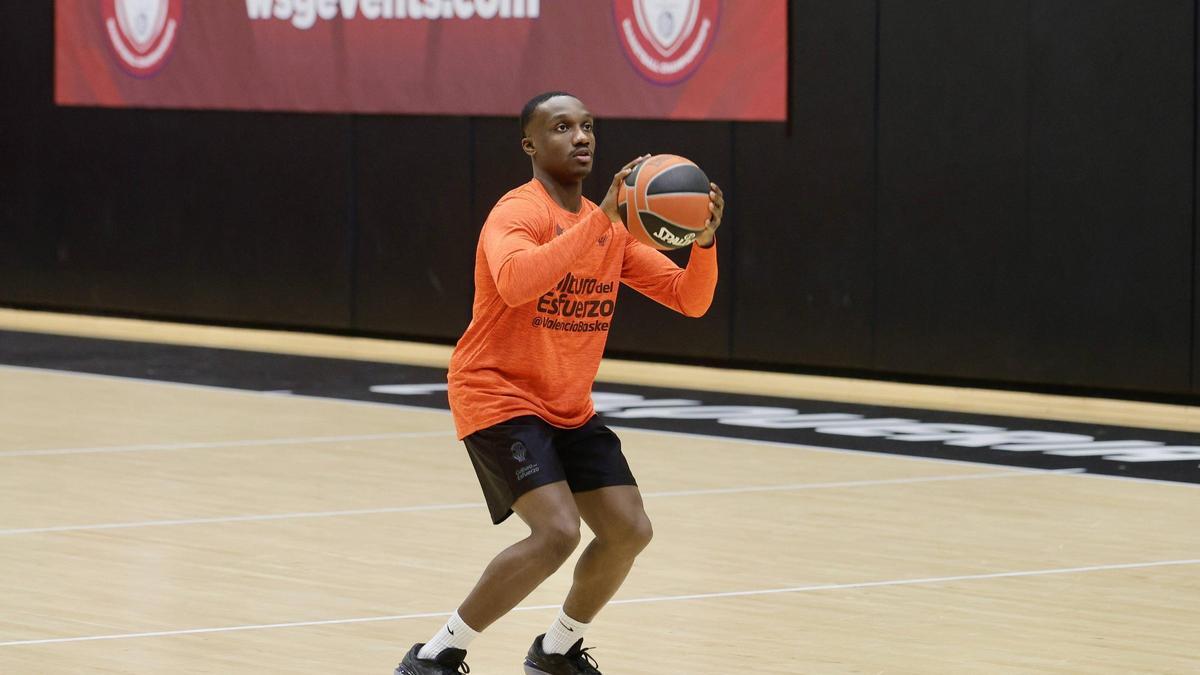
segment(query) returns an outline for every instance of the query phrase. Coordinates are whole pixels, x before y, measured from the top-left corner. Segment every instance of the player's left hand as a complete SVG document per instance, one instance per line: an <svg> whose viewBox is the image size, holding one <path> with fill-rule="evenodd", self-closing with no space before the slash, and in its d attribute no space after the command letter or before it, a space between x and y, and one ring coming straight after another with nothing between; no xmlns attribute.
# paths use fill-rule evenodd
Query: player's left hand
<svg viewBox="0 0 1200 675"><path fill-rule="evenodd" d="M715 239L715 235L716 231L721 224L724 206L724 200L722 191L716 184L710 182L710 217L706 222L704 231L699 235L695 241L696 245L706 248L711 246Z"/></svg>

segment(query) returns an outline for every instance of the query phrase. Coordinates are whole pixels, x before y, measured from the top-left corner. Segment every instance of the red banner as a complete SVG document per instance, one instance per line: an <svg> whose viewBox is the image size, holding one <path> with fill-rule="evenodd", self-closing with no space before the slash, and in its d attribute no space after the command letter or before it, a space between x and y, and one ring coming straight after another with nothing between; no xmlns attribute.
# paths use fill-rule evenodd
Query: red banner
<svg viewBox="0 0 1200 675"><path fill-rule="evenodd" d="M787 0L56 0L56 101L61 105L515 116L524 102L539 91L563 89L577 94L597 115L611 117L690 119L779 120L786 119Z"/></svg>

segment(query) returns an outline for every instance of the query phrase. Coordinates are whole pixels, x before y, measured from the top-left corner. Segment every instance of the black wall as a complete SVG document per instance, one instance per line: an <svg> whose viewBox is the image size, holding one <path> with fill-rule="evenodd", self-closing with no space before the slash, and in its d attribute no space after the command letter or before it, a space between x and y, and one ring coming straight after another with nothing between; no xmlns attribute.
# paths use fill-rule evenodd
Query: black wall
<svg viewBox="0 0 1200 675"><path fill-rule="evenodd" d="M1196 209L1196 0L1028 0L791 0L790 121L786 124L601 120L596 174L586 188L594 199L623 161L642 152L673 152L694 158L723 187L730 202L720 240L722 279L710 314L698 321L678 317L624 290L609 352L645 357L1138 393L1200 396L1200 240ZM0 4L0 304L389 335L453 341L469 320L477 229L497 197L529 176L513 118L414 117L62 108L53 106L53 10L50 2Z"/></svg>
<svg viewBox="0 0 1200 675"><path fill-rule="evenodd" d="M1086 3L1044 0L1030 3L1028 12L1013 12L1012 1L899 0L881 3L879 112L879 289L875 367L903 372L1184 392L1190 387L1192 237L1194 28L1192 0L1159 0L1149 3L1097 0Z"/></svg>

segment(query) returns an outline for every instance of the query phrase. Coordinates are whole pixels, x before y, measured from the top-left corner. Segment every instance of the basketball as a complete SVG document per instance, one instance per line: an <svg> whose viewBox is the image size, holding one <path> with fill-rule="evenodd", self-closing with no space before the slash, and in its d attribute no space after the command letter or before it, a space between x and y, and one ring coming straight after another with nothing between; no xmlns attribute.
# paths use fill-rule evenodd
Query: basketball
<svg viewBox="0 0 1200 675"><path fill-rule="evenodd" d="M703 171L692 161L676 155L662 154L653 156L636 166L618 188L618 211L629 232L638 240L659 250L671 250L692 244L703 230L710 215L709 180Z"/></svg>

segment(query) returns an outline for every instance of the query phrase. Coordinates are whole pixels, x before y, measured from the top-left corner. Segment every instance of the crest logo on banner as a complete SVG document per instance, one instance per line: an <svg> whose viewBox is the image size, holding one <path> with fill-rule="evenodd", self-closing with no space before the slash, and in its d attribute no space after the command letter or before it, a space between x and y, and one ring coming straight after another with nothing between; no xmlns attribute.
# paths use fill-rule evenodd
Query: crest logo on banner
<svg viewBox="0 0 1200 675"><path fill-rule="evenodd" d="M109 41L121 66L130 74L140 77L147 77L157 73L173 50L182 16L182 0L102 0L102 14Z"/></svg>
<svg viewBox="0 0 1200 675"><path fill-rule="evenodd" d="M613 0L614 15L619 39L632 65L644 78L661 85L676 84L690 77L700 65L714 41L720 12L720 0Z"/></svg>

